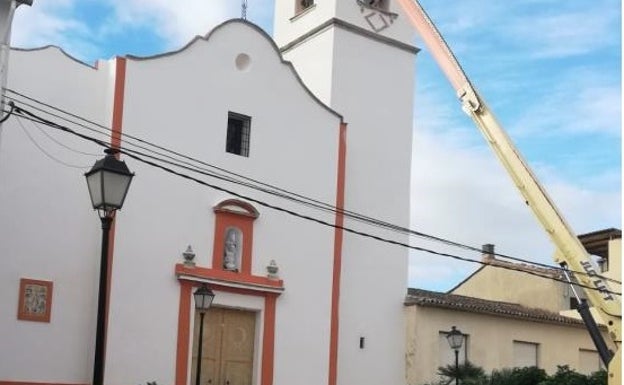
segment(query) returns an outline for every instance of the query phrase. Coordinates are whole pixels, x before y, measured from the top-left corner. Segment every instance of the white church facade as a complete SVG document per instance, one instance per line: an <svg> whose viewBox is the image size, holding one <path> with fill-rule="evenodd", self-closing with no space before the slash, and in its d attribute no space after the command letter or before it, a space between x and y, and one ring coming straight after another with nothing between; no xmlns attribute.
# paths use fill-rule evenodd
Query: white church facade
<svg viewBox="0 0 624 385"><path fill-rule="evenodd" d="M404 302L407 286L408 249L356 234L360 231L407 244L407 236L375 227L346 214L355 213L409 228L415 47L412 31L396 3L384 0L372 7L359 0L275 0L274 38L249 22L239 19L227 21L177 51L144 58L129 56L99 61L92 67L76 61L56 47L10 51L6 100L50 122L131 152L141 159L121 156L135 175L122 211L116 213L109 248L104 384L113 385L147 383L185 385L195 383L199 321L191 294L205 284L216 294L204 322L201 384L257 385L305 384L352 385L405 384L405 335ZM0 384L90 384L93 370L101 233L97 215L92 211L83 174L103 155L101 146L17 114L4 121L0 131Z"/></svg>

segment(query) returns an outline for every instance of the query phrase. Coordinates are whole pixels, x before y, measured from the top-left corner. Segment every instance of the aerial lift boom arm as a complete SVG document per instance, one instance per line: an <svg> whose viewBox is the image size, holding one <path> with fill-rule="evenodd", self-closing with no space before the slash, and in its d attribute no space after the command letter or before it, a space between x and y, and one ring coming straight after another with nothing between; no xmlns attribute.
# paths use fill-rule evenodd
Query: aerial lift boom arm
<svg viewBox="0 0 624 385"><path fill-rule="evenodd" d="M577 282L585 286L584 290L589 303L598 310L601 317L607 325L609 334L618 349L609 364L609 385L621 384L621 299L609 289L608 283L597 274L586 250L558 210L488 107L472 85L459 63L433 23L417 0L398 0L406 14L457 93L463 109L473 120L513 180L516 186L556 247L556 262L572 271L586 272L575 276Z"/></svg>

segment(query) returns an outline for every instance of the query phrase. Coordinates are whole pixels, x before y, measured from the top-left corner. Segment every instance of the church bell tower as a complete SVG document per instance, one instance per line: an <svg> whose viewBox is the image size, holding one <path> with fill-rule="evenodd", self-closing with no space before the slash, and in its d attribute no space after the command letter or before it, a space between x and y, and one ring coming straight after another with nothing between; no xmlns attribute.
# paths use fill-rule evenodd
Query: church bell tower
<svg viewBox="0 0 624 385"><path fill-rule="evenodd" d="M415 60L418 50L414 45L415 33L396 0L275 0L274 38L285 59L292 63L306 85L318 98L343 116L347 125L345 195L345 209L404 227L410 226L410 196ZM337 355L336 363L330 362L329 385L405 384L405 329L402 303L407 292L408 249L371 240L346 232L343 239L341 260ZM347 219L344 226L409 244L406 236Z"/></svg>

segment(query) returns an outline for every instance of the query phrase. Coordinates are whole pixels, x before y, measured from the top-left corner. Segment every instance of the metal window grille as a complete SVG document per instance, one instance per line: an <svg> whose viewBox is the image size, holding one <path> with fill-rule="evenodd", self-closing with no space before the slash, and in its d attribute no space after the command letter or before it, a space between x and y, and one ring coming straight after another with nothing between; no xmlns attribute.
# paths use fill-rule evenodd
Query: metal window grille
<svg viewBox="0 0 624 385"><path fill-rule="evenodd" d="M250 142L250 128L251 118L245 115L229 112L228 117L228 121L226 143L226 152L248 157L249 156Z"/></svg>
<svg viewBox="0 0 624 385"><path fill-rule="evenodd" d="M306 9L314 5L314 0L296 0L295 14L299 14L300 13Z"/></svg>

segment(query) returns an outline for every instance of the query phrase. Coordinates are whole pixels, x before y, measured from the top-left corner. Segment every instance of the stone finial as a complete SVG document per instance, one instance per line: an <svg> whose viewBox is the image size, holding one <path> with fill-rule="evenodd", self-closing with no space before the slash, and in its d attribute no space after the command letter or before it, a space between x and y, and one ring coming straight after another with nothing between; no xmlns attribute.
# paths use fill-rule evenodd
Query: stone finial
<svg viewBox="0 0 624 385"><path fill-rule="evenodd" d="M196 255L193 250L190 244L182 254L182 255L184 259L184 265L189 266L195 266L195 264L194 259Z"/></svg>
<svg viewBox="0 0 624 385"><path fill-rule="evenodd" d="M276 263L275 260L271 260L269 264L266 268L268 273L267 276L270 279L279 279L279 273L278 275L279 268Z"/></svg>

